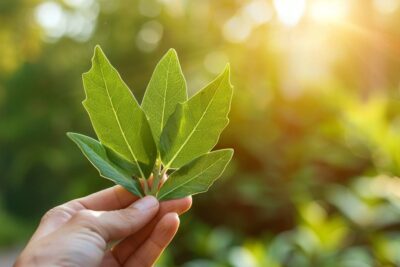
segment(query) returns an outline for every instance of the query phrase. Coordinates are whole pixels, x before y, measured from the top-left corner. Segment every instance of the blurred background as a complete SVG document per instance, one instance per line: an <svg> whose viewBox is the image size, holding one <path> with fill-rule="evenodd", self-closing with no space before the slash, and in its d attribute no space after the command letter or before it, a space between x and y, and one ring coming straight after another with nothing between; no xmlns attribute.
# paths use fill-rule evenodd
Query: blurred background
<svg viewBox="0 0 400 267"><path fill-rule="evenodd" d="M230 62L235 90L229 125L220 140L218 147L234 147L235 156L227 171L209 192L195 197L193 209L183 217L180 232L157 266L210 267L357 266L400 266L400 181L396 176L400 174L400 0L137 0L133 1L113 0L0 0L0 263L10 264L27 240L45 211L56 205L112 185L102 178L65 134L69 130L95 136L86 113L80 102L85 98L80 75L89 69L94 46L99 43L139 100L142 96L155 64L170 46L178 51L191 94L200 89L221 71L226 62Z"/></svg>

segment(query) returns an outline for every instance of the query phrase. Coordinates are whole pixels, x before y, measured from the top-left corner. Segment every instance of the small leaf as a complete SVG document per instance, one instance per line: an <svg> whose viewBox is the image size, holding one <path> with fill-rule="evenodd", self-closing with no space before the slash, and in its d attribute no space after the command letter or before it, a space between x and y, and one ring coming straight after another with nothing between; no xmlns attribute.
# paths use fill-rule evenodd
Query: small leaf
<svg viewBox="0 0 400 267"><path fill-rule="evenodd" d="M132 173L140 177L147 178L151 172L157 155L157 151L146 116L126 84L125 84L115 68L110 63L99 46L97 46L92 61L92 67L87 73L83 74L83 81L86 94L86 98L83 103L89 115L96 133L101 143L110 148L124 158L136 165L138 173Z"/></svg>
<svg viewBox="0 0 400 267"><path fill-rule="evenodd" d="M216 144L223 129L225 128L229 121L227 116L229 112L233 90L229 80L229 65L225 70L213 81L183 104L179 104L174 112L169 119L162 133L160 140L160 148L161 158L164 164L168 168L178 168L184 165L199 156L210 151Z"/></svg>
<svg viewBox="0 0 400 267"><path fill-rule="evenodd" d="M146 114L156 143L158 145L161 133L168 119L175 109L177 104L187 100L186 82L182 72L176 52L174 49L170 49L160 61L157 65L153 73L145 93L142 104L142 107Z"/></svg>
<svg viewBox="0 0 400 267"><path fill-rule="evenodd" d="M96 140L90 137L75 133L67 133L67 136L76 143L82 152L99 172L101 176L110 180L122 186L132 193L138 196L142 197L143 195L139 182L135 180L127 173L122 169L117 166L108 158L106 148L100 143Z"/></svg>
<svg viewBox="0 0 400 267"><path fill-rule="evenodd" d="M215 180L220 177L232 157L233 153L233 149L224 149L211 152L203 155L186 165L172 173L160 190L158 196L160 200L176 199L195 194L206 192Z"/></svg>

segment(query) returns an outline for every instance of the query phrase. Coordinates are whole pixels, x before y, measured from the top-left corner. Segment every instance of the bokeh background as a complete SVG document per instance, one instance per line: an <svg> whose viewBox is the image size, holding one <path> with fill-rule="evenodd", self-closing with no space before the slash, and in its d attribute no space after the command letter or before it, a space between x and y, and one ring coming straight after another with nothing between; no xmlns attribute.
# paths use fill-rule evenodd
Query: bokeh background
<svg viewBox="0 0 400 267"><path fill-rule="evenodd" d="M193 209L183 217L180 232L157 266L211 267L356 266L400 266L400 180L395 176L400 174L400 0L134 0L0 0L0 260L9 263L22 247L45 211L56 205L112 185L102 178L64 134L69 130L95 136L81 102L84 97L81 74L89 69L94 46L99 43L139 100L159 58L172 46L177 50L191 93L196 92L220 72L228 61L232 65L232 79L235 89L230 123L220 140L219 147L234 147L235 156L227 171L209 192L195 197Z"/></svg>

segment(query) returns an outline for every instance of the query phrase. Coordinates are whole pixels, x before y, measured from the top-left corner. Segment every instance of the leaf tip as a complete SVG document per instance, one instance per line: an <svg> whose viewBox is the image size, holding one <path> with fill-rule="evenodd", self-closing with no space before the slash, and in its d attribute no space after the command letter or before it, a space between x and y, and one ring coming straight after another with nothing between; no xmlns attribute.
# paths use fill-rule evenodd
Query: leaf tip
<svg viewBox="0 0 400 267"><path fill-rule="evenodd" d="M230 148L226 148L224 149L218 150L223 153L222 156L223 157L229 158L229 160L233 157L234 151L234 149Z"/></svg>
<svg viewBox="0 0 400 267"><path fill-rule="evenodd" d="M228 149L229 153L228 151L229 157L231 160L234 154L234 149L230 148Z"/></svg>
<svg viewBox="0 0 400 267"><path fill-rule="evenodd" d="M96 64L96 60L97 62L99 58L103 58L105 57L104 53L101 48L100 45L97 44L94 48L93 55L91 59L92 64L91 68L87 71L83 73L82 74L82 78L84 86L85 89L85 80L90 74L94 69Z"/></svg>
<svg viewBox="0 0 400 267"><path fill-rule="evenodd" d="M92 59L93 65L96 59L97 60L101 60L99 61L106 59L106 57L103 51L100 46L101 45L96 45L94 49L94 53Z"/></svg>
<svg viewBox="0 0 400 267"><path fill-rule="evenodd" d="M229 148L225 150L229 151L230 154L234 154L234 149L233 148Z"/></svg>
<svg viewBox="0 0 400 267"><path fill-rule="evenodd" d="M77 136L79 134L72 132L67 132L66 134L68 138L74 142L76 142Z"/></svg>
<svg viewBox="0 0 400 267"><path fill-rule="evenodd" d="M230 79L230 74L231 70L230 67L230 63L227 63L225 66L223 73L223 76L227 77L228 82L230 87L233 88L233 86Z"/></svg>
<svg viewBox="0 0 400 267"><path fill-rule="evenodd" d="M177 52L174 48L170 48L167 52L166 54L168 55L172 55L177 56Z"/></svg>
<svg viewBox="0 0 400 267"><path fill-rule="evenodd" d="M95 44L94 53L94 54L101 53L103 52L99 44L97 44L96 46Z"/></svg>
<svg viewBox="0 0 400 267"><path fill-rule="evenodd" d="M179 61L177 52L174 48L170 48L165 54L163 57L163 59L175 61Z"/></svg>
<svg viewBox="0 0 400 267"><path fill-rule="evenodd" d="M230 70L230 63L228 63L230 62L226 63L224 70L224 72L228 72L229 74Z"/></svg>
<svg viewBox="0 0 400 267"><path fill-rule="evenodd" d="M228 76L229 78L230 74L230 63L226 63L226 64L222 72L223 77L224 76Z"/></svg>

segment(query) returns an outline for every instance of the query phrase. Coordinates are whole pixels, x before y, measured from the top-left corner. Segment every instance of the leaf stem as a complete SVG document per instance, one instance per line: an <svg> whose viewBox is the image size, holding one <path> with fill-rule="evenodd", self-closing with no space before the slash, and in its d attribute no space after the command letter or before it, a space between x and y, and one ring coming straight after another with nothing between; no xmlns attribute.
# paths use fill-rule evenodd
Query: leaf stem
<svg viewBox="0 0 400 267"><path fill-rule="evenodd" d="M145 195L149 195L150 193L150 191L147 179L143 179L143 183L144 191Z"/></svg>
<svg viewBox="0 0 400 267"><path fill-rule="evenodd" d="M153 181L151 193L152 195L156 196L158 191L159 184L162 177L162 175L161 171L162 165L160 160L157 160L153 172Z"/></svg>

